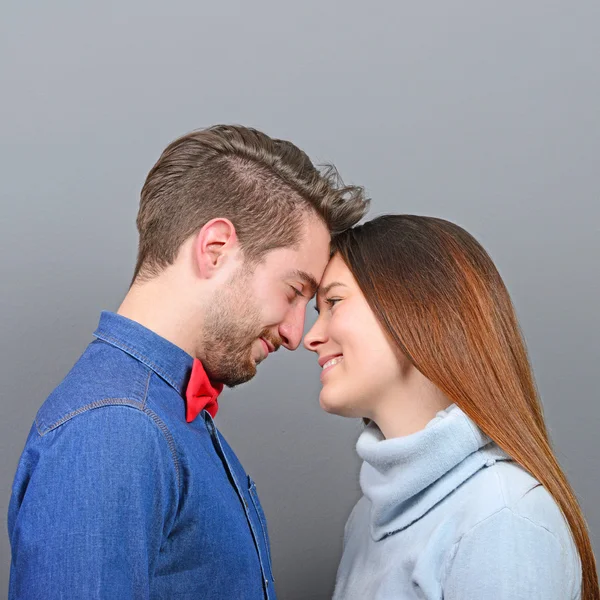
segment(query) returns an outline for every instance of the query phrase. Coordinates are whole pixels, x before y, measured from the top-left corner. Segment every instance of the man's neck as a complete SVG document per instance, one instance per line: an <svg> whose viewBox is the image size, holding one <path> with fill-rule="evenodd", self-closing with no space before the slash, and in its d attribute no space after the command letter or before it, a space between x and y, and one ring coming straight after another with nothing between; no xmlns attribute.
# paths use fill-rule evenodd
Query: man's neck
<svg viewBox="0 0 600 600"><path fill-rule="evenodd" d="M189 306L186 306L186 295L173 293L177 288L157 279L138 284L133 284L116 313L134 321L166 339L195 358L198 351L196 345L201 325L201 321L198 317L194 318Z"/></svg>

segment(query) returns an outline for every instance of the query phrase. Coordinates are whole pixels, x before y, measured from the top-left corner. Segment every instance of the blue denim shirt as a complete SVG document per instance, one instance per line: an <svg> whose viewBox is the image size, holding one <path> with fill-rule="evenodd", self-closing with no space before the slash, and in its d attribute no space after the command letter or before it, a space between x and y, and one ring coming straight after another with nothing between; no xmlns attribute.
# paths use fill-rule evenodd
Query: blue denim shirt
<svg viewBox="0 0 600 600"><path fill-rule="evenodd" d="M8 524L12 555L9 597L33 599L107 598L112 600L174 598L240 600L275 600L267 527L255 486L205 410L191 424L185 421L184 393L194 360L187 353L139 324L113 313L103 312L93 341L67 376L39 409L18 466L9 507Z"/></svg>

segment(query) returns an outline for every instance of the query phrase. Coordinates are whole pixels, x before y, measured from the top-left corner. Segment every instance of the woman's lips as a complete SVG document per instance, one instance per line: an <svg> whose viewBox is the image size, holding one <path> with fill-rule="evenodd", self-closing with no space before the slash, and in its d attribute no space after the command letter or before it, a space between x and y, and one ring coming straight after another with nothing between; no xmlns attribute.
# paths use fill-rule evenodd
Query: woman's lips
<svg viewBox="0 0 600 600"><path fill-rule="evenodd" d="M333 357L327 357L326 361L322 364L321 381L323 381L326 374L330 372L334 368L343 361L343 355L338 355Z"/></svg>

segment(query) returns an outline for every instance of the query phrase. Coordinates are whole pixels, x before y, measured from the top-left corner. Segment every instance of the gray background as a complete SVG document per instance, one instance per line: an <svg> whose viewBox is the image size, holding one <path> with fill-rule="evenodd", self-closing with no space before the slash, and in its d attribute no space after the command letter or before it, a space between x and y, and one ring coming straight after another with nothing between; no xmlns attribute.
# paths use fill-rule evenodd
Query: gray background
<svg viewBox="0 0 600 600"><path fill-rule="evenodd" d="M224 1L17 2L3 1L0 18L0 276L1 392L0 453L0 512L3 530L13 474L27 434L38 407L87 345L101 309L116 309L127 288L136 252L135 220L139 190L147 172L169 140L192 129L220 122L240 122L297 142L316 160L333 160L348 181L365 185L374 200L372 213L409 212L441 216L459 222L478 237L494 257L512 293L528 343L557 452L582 502L597 550L600 546L600 518L597 440L600 418L597 392L599 319L600 115L600 2L543 0L426 2ZM265 363L254 381L223 397L218 423L257 482L270 524L278 592L285 599L324 599L330 597L340 552L343 523L358 494L356 461L353 446L360 424L323 414L318 407L319 370L314 357L302 349L292 355L283 351ZM0 540L0 597L6 591L10 558L6 534Z"/></svg>

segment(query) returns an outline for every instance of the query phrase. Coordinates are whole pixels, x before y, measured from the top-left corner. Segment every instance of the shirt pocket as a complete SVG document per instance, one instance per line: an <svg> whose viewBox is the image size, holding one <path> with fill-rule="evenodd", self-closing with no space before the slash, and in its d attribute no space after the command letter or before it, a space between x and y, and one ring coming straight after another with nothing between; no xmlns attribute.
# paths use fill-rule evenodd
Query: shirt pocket
<svg viewBox="0 0 600 600"><path fill-rule="evenodd" d="M270 546L266 518L259 499L255 483L249 475L248 478L248 489L250 497L260 523L261 533L266 553L271 580L274 582L273 572L270 551Z"/></svg>

